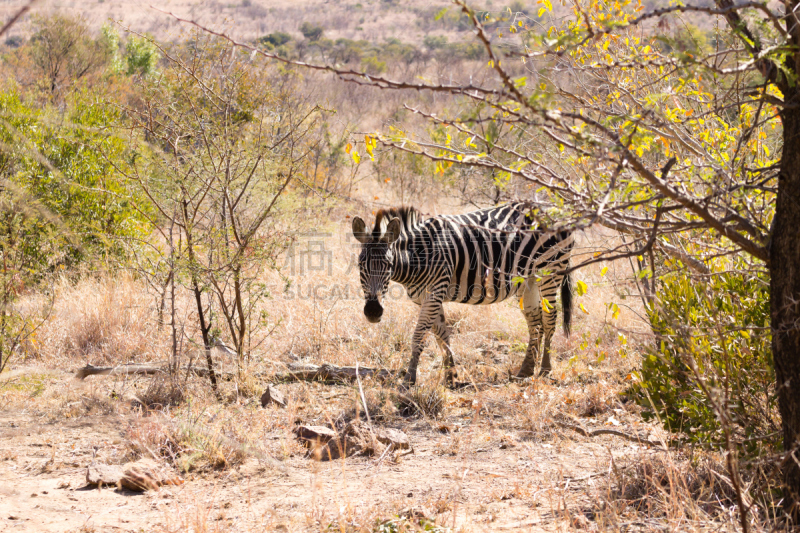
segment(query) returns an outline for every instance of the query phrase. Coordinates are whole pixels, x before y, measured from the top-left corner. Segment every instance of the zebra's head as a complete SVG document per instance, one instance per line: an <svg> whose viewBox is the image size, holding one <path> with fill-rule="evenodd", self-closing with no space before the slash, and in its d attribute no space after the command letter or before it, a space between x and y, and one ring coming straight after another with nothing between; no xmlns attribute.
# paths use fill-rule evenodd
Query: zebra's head
<svg viewBox="0 0 800 533"><path fill-rule="evenodd" d="M391 244L397 240L401 234L402 224L401 220L395 217L388 221L383 217L379 217L372 232L367 231L365 223L361 218L356 216L353 220L352 227L354 236L361 244L359 259L360 280L366 301L364 313L369 322L376 323L380 321L383 311L380 300L387 292L394 262L394 254Z"/></svg>

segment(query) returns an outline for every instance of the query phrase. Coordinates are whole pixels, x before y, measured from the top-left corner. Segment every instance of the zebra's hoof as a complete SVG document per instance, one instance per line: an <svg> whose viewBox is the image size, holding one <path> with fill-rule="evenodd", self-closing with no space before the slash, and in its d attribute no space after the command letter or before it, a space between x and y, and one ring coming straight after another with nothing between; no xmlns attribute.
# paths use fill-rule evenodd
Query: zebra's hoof
<svg viewBox="0 0 800 533"><path fill-rule="evenodd" d="M413 376L407 373L400 384L400 389L403 391L407 391L416 385L416 375Z"/></svg>
<svg viewBox="0 0 800 533"><path fill-rule="evenodd" d="M542 368L539 373L539 376L544 377L546 377L550 375L551 371L551 369L549 368Z"/></svg>
<svg viewBox="0 0 800 533"><path fill-rule="evenodd" d="M533 369L522 367L517 373L515 377L520 380L525 379L531 377L534 373Z"/></svg>

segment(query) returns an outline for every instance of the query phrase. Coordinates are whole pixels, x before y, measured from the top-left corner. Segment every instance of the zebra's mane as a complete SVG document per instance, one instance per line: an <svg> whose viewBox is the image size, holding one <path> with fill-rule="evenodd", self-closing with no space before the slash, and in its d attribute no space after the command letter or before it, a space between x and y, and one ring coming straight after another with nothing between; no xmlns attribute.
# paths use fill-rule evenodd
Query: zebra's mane
<svg viewBox="0 0 800 533"><path fill-rule="evenodd" d="M421 219L421 213L415 208L411 206L401 206L378 210L376 214L375 223L372 232L372 238L376 240L381 236L389 222L394 218L400 218L405 233L409 232Z"/></svg>

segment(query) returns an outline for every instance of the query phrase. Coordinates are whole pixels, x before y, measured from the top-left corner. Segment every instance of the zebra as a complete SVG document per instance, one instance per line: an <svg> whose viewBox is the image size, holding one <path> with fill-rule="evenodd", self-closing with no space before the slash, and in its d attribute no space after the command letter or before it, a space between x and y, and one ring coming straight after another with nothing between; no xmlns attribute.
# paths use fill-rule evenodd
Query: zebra
<svg viewBox="0 0 800 533"><path fill-rule="evenodd" d="M365 298L364 315L370 323L380 322L383 312L381 301L388 290L390 280L403 285L410 299L421 307L412 339L412 351L404 382L406 386L414 386L425 334L432 331L439 346L443 351L447 385L453 385L456 377L454 355L449 343L452 330L445 322L443 302L457 302L474 305L492 304L514 296L522 296L520 306L527 322L530 337L524 360L516 376L522 378L534 375L543 333L544 341L541 374L551 372L550 345L556 322L555 297L561 287L564 332L568 336L572 311L572 278L567 272L574 240L572 229L548 230L536 227L529 208L524 203L511 203L459 215L442 215L424 219L415 207L400 207L378 210L372 230L368 231L365 222L357 215L352 222L352 232L361 246L358 260L361 284Z"/></svg>

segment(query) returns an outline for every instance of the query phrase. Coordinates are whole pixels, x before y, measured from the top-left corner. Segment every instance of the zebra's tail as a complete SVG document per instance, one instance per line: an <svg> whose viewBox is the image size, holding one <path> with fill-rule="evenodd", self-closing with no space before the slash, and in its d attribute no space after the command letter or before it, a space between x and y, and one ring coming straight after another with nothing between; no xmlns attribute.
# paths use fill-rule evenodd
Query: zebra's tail
<svg viewBox="0 0 800 533"><path fill-rule="evenodd" d="M562 311L563 315L563 330L566 337L570 336L570 327L572 315L573 297L573 290L574 292L572 272L570 272L563 277L561 288Z"/></svg>

